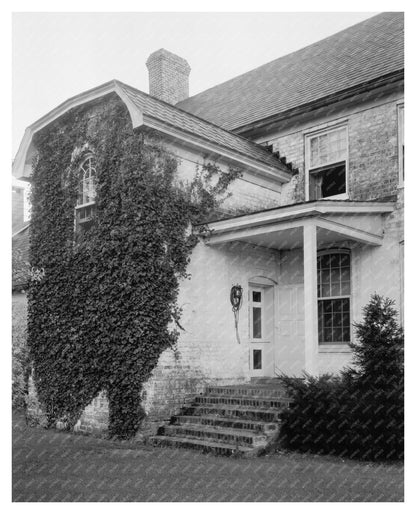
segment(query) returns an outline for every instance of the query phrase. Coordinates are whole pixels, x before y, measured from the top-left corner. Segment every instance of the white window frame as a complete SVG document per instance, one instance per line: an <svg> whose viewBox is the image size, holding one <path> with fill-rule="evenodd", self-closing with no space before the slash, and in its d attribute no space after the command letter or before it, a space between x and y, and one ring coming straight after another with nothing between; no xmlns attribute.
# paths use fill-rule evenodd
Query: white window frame
<svg viewBox="0 0 416 514"><path fill-rule="evenodd" d="M249 297L250 315L249 319L250 323L250 341L257 343L258 342L264 342L268 341L264 338L265 324L264 316L265 308L264 310L265 302L265 292L264 288L250 286L249 291ZM261 332L262 338L254 338L253 331L254 326L253 319L254 319L253 314L253 308L255 307L261 309ZM253 292L259 292L261 295L261 302L255 302L252 300Z"/></svg>
<svg viewBox="0 0 416 514"><path fill-rule="evenodd" d="M404 187L404 175L405 171L404 158L405 132L404 103L398 103L397 106L397 132L398 136L397 140L398 148L398 155L399 181L399 188Z"/></svg>
<svg viewBox="0 0 416 514"><path fill-rule="evenodd" d="M93 164L89 166L89 171L93 170L92 176L94 183L94 195L93 200L83 203L79 203L79 199L77 196L77 204L75 207L75 231L80 230L83 224L88 223L91 218L81 219L80 220L81 212L87 208L96 205L96 195L95 190L96 174L95 159L93 154L89 153L90 154L86 155L79 166L78 171L79 174L78 179L78 187L77 194L79 197L80 191L80 185L85 183L85 172L88 171L83 169L85 164L88 161L93 161ZM91 180L91 174L90 177Z"/></svg>
<svg viewBox="0 0 416 514"><path fill-rule="evenodd" d="M344 128L346 132L346 146L345 169L345 193L322 198L319 200L332 200L336 199L341 200L349 198L349 136L348 125L345 123L334 125L306 133L305 136L305 197L306 201L310 201L310 174L315 169L319 169L319 167L313 168L312 169L310 160L311 150L311 140L315 137L330 133ZM333 163L328 163L329 165Z"/></svg>
<svg viewBox="0 0 416 514"><path fill-rule="evenodd" d="M343 299L348 298L349 300L349 310L350 320L349 327L350 341L344 342L345 341L329 342L320 342L318 334L318 345L320 348L331 347L335 348L339 347L348 346L350 342L352 342L353 335L352 324L352 291L353 287L352 280L352 254L350 249L342 248L334 248L332 249L322 250L318 252L318 257L325 255L340 254L346 254L350 256L350 294L348 295L343 294L338 296L330 296L326 297L322 296L319 296L319 292L317 290L318 312L318 330L319 328L319 301ZM319 286L319 277L318 275L317 280Z"/></svg>

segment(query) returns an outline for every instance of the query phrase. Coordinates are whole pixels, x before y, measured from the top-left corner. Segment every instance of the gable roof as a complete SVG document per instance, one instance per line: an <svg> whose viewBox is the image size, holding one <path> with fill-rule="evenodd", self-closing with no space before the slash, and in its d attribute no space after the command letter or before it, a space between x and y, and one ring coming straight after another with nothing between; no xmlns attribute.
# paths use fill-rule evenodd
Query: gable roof
<svg viewBox="0 0 416 514"><path fill-rule="evenodd" d="M178 107L217 124L229 130L234 130L263 119L271 117L364 83L398 72L404 68L404 16L402 12L380 14L297 51L275 60L178 103Z"/></svg>
<svg viewBox="0 0 416 514"><path fill-rule="evenodd" d="M31 171L31 159L35 150L33 146L33 135L47 125L69 110L73 108L112 93L116 93L125 104L129 111L133 127L147 126L198 148L205 152L215 152L240 164L250 167L269 179L285 182L290 180L292 173L286 165L264 147L206 121L123 83L117 80L113 80L69 99L41 118L27 128L13 164L13 175L18 178L29 178Z"/></svg>

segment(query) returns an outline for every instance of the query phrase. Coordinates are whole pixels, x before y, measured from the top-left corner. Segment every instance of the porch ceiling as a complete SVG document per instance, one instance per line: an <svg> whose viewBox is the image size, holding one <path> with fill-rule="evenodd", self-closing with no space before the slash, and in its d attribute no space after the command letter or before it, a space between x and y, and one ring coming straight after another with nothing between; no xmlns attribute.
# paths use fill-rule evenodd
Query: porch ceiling
<svg viewBox="0 0 416 514"><path fill-rule="evenodd" d="M295 206L280 207L274 210L261 212L211 223L208 226L211 231L211 235L207 240L207 244L213 245L236 241L244 242L278 250L288 250L303 247L303 228L306 223L314 223L317 228L317 247L331 246L344 241L352 241L359 244L382 245L383 235L384 215L393 211L393 203L359 202L326 202L319 201Z"/></svg>

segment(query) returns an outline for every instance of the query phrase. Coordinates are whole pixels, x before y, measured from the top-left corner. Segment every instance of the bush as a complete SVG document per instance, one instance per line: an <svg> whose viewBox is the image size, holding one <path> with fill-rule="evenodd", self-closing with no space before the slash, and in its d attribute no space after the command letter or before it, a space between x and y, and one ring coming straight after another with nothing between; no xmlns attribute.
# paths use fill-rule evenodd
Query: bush
<svg viewBox="0 0 416 514"><path fill-rule="evenodd" d="M325 453L360 459L383 460L403 459L404 449L404 395L403 332L397 321L397 313L393 307L393 301L374 294L369 303L363 310L363 321L354 325L359 343L351 344L353 355L353 366L344 370L340 376L325 375L318 378L307 375L301 380L285 376L281 377L293 398L293 404L283 414L280 440L282 445L290 449L320 453Z"/></svg>

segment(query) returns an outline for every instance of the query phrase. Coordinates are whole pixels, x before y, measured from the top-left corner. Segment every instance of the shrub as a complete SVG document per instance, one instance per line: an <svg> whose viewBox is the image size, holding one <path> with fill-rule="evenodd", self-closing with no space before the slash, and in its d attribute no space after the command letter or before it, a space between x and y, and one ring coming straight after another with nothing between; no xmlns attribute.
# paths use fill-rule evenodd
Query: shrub
<svg viewBox="0 0 416 514"><path fill-rule="evenodd" d="M369 303L363 310L363 321L354 325L359 343L351 344L353 355L353 366L344 370L340 376L325 375L318 378L307 375L301 380L285 376L281 377L293 398L293 405L283 413L280 442L283 446L300 451L333 454L355 458L377 460L402 459L404 444L404 377L403 354L403 332L397 321L397 313L393 307L393 301L374 294Z"/></svg>

